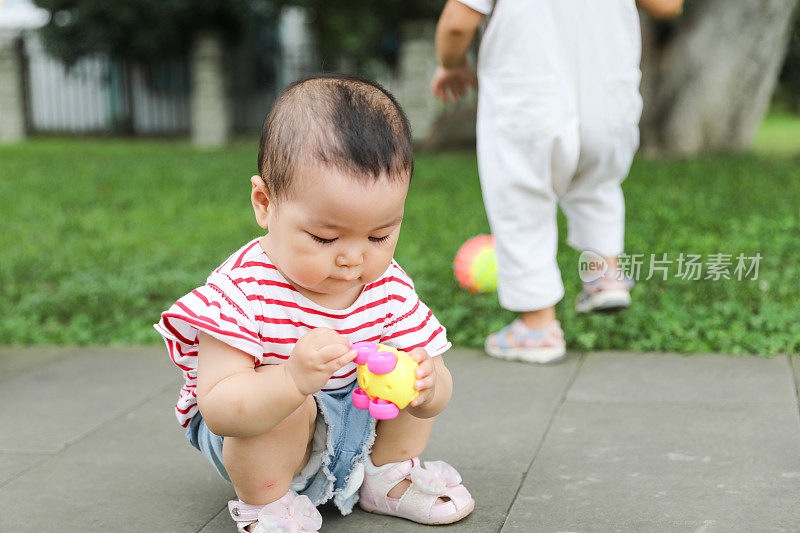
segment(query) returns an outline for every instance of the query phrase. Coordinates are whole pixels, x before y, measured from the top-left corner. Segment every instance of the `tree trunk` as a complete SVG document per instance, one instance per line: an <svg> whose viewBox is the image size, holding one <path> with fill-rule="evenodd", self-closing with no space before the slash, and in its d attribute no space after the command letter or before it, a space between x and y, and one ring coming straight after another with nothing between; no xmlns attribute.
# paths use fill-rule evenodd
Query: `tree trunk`
<svg viewBox="0 0 800 533"><path fill-rule="evenodd" d="M707 151L734 151L747 149L767 110L787 47L792 16L798 0L698 0L690 3L684 16L667 26L642 17L643 45L643 73L642 92L645 103L641 124L642 151L649 154L673 154L684 155Z"/></svg>

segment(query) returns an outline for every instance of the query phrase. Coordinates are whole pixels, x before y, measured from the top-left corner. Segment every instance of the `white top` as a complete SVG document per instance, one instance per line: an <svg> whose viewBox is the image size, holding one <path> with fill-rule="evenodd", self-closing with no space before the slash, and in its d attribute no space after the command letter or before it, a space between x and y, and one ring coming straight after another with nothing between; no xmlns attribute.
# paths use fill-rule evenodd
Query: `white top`
<svg viewBox="0 0 800 533"><path fill-rule="evenodd" d="M495 2L495 0L458 0L463 4L473 9L474 10L487 15L491 12Z"/></svg>
<svg viewBox="0 0 800 533"><path fill-rule="evenodd" d="M244 246L232 255L207 277L207 283L181 298L161 315L161 321L153 327L164 337L171 359L182 371L185 382L174 410L179 423L185 428L198 409L195 392L199 330L253 356L254 366L286 363L298 339L313 328L322 327L330 328L354 342L365 341L379 342L406 351L423 346L431 356L440 355L450 348L445 329L416 294L412 280L394 260L380 278L366 286L355 302L348 309L334 310L325 308L305 297L282 276L255 239ZM331 391L347 387L356 379L356 364L349 363L333 375L322 390Z"/></svg>
<svg viewBox="0 0 800 533"><path fill-rule="evenodd" d="M579 84L590 84L597 93L603 92L604 77L638 72L640 49L639 17L634 0L458 0L463 4L489 17L481 38L478 61L479 87L492 90L486 83L509 80L523 86L525 94L543 90L535 88L533 84L554 79L560 86L559 91L574 91ZM496 89L497 93L508 94L512 87L503 86Z"/></svg>

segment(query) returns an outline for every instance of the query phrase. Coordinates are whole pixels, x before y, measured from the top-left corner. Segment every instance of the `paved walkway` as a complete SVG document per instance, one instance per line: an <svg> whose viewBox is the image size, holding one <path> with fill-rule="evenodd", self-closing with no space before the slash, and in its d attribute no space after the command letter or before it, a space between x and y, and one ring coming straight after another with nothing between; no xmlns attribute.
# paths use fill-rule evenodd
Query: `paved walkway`
<svg viewBox="0 0 800 533"><path fill-rule="evenodd" d="M446 357L457 384L452 403L438 421L426 457L446 459L459 469L478 504L473 515L445 531L503 532L558 531L800 531L800 423L796 389L800 357L755 358L718 355L692 356L612 353L572 354L564 364L544 368L492 360L476 351L455 350ZM233 532L225 507L234 492L184 440L171 412L179 378L161 347L116 348L0 349L0 532L9 533L32 531ZM433 531L406 521L359 512L340 518L325 507L323 532Z"/></svg>

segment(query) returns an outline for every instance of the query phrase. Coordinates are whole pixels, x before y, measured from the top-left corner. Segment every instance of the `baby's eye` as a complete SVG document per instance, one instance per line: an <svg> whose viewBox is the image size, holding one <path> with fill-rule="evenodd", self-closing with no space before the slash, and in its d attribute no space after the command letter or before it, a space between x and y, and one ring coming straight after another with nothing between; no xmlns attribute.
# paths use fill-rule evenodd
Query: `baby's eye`
<svg viewBox="0 0 800 533"><path fill-rule="evenodd" d="M316 241L321 244L330 244L337 240L337 238L330 239L326 239L315 235L310 233L308 234Z"/></svg>
<svg viewBox="0 0 800 533"><path fill-rule="evenodd" d="M380 237L369 237L369 240L376 243L381 243L386 242L389 238L391 234L387 234L386 236Z"/></svg>

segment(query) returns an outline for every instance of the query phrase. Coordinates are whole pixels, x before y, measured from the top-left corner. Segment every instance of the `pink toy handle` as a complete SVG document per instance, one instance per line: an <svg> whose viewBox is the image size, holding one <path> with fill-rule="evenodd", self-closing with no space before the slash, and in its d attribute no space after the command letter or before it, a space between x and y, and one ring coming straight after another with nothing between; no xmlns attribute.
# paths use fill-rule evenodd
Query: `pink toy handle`
<svg viewBox="0 0 800 533"><path fill-rule="evenodd" d="M364 390L357 386L352 392L351 396L353 405L357 408L362 409L369 409L370 399L368 395Z"/></svg>
<svg viewBox="0 0 800 533"><path fill-rule="evenodd" d="M399 408L394 403L378 398L374 398L370 400L369 407L369 412L372 417L378 420L392 419L398 416L399 412Z"/></svg>
<svg viewBox="0 0 800 533"><path fill-rule="evenodd" d="M352 343L351 349L357 351L357 355L353 362L359 365L367 364L371 355L378 352L378 345L375 343L367 341L360 342Z"/></svg>
<svg viewBox="0 0 800 533"><path fill-rule="evenodd" d="M380 351L370 355L367 364L368 370L374 374L387 374L393 371L397 363L397 357L394 353L385 351Z"/></svg>

